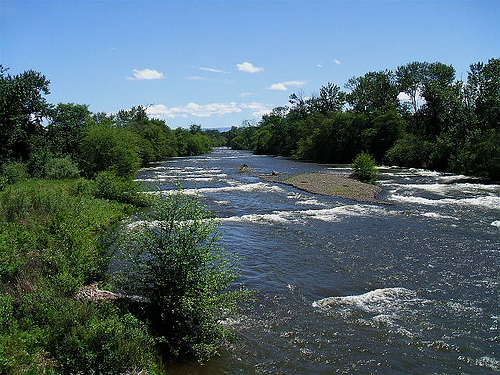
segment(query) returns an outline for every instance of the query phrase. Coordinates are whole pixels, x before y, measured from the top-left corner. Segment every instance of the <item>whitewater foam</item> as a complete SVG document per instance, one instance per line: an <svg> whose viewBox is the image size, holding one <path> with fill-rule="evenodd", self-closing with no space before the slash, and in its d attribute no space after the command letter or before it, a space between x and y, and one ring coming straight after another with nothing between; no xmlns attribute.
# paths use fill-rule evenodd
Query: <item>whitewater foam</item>
<svg viewBox="0 0 500 375"><path fill-rule="evenodd" d="M353 307L370 313L385 314L388 312L395 310L399 310L402 302L414 300L416 296L415 292L405 288L399 287L395 287L393 288L386 288L378 289L359 295L333 297L329 297L313 302L312 306L316 308L348 307Z"/></svg>
<svg viewBox="0 0 500 375"><path fill-rule="evenodd" d="M393 186L398 189L408 190L408 189L425 191L444 196L453 193L472 194L476 195L479 193L493 193L500 192L500 185L491 184L491 185L468 183L433 183L411 184L401 184L389 182L384 184L387 186Z"/></svg>
<svg viewBox="0 0 500 375"><path fill-rule="evenodd" d="M262 223L275 223L282 224L287 223L290 221L287 217L287 212L274 212L269 214L250 214L238 216L234 216L223 218L216 219L221 222L241 222Z"/></svg>
<svg viewBox="0 0 500 375"><path fill-rule="evenodd" d="M328 205L324 203L319 201L316 199L306 199L304 200L299 200L294 204L301 205L309 205L322 206L326 206Z"/></svg>
<svg viewBox="0 0 500 375"><path fill-rule="evenodd" d="M445 215L440 214L435 212L427 212L420 215L422 215L422 216L435 219L446 219L459 220L459 218L451 216Z"/></svg>
<svg viewBox="0 0 500 375"><path fill-rule="evenodd" d="M384 215L389 214L387 210L376 206L357 204L353 205L345 205L332 208L320 209L314 209L299 211L294 211L294 213L302 216L314 219L330 222L334 221L338 221L341 217L348 216L361 216L380 215Z"/></svg>
<svg viewBox="0 0 500 375"><path fill-rule="evenodd" d="M405 203L414 203L424 205L431 205L435 206L444 205L450 205L473 206L483 207L493 209L500 209L500 196L483 196L471 198L459 198L455 199L451 198L435 199L431 199L420 197L400 195L396 194L392 194L389 198L391 200L400 202Z"/></svg>
<svg viewBox="0 0 500 375"><path fill-rule="evenodd" d="M202 188L182 189L181 192L188 195L203 195L208 193L231 192L252 192L257 191L271 193L279 193L283 192L283 189L277 186L261 182L248 184L238 184L232 181L226 181L230 186L219 187L211 188ZM180 191L171 189L173 190L164 190L163 193L166 194L173 194Z"/></svg>

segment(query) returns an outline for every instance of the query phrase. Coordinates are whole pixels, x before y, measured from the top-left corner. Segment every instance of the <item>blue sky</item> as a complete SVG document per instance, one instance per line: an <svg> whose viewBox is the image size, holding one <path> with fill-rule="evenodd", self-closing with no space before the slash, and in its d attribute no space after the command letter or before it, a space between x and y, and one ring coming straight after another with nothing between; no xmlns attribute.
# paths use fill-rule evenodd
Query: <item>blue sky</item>
<svg viewBox="0 0 500 375"><path fill-rule="evenodd" d="M150 105L148 110L152 117L163 118L171 128L201 124L203 128L224 127L241 124L243 120L258 121L263 113L275 107L287 104L289 95L300 90L305 96L319 91L321 86L331 82L343 87L349 78L362 75L369 71L392 69L413 61L441 62L455 66L458 78L466 79L469 64L500 57L500 1L175 1L8 1L0 0L0 62L12 75L30 69L42 72L51 82L48 102L88 104L91 111L109 113L139 105Z"/></svg>

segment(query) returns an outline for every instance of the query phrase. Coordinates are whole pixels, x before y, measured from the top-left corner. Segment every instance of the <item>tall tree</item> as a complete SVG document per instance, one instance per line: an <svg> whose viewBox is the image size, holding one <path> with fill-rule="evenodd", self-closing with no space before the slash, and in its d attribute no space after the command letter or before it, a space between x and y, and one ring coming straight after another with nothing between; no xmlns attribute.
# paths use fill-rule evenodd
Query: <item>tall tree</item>
<svg viewBox="0 0 500 375"><path fill-rule="evenodd" d="M44 96L49 94L49 81L40 73L30 70L14 76L5 73L7 70L0 65L0 163L10 159L20 159L27 160L29 155L30 143L31 136L41 135L44 131L42 124L43 119L49 116L51 107Z"/></svg>
<svg viewBox="0 0 500 375"><path fill-rule="evenodd" d="M422 107L423 123L423 128L418 130L425 138L432 140L447 129L452 125L451 120L456 113L457 105L459 105L461 88L459 84L454 84L455 74L455 70L452 66L436 62L427 65L423 79L422 95L425 99L425 103Z"/></svg>
<svg viewBox="0 0 500 375"><path fill-rule="evenodd" d="M53 154L76 154L83 134L83 130L88 126L91 115L87 105L76 104L72 103L59 103L52 112L52 119L48 126L48 136Z"/></svg>
<svg viewBox="0 0 500 375"><path fill-rule="evenodd" d="M118 126L124 126L132 122L137 122L148 119L146 108L142 106L132 107L130 110L120 110L115 116L114 120Z"/></svg>
<svg viewBox="0 0 500 375"><path fill-rule="evenodd" d="M370 114L377 112L385 112L391 109L395 109L399 106L399 102L398 98L399 90L396 84L394 72L385 70L387 71L369 72L363 76L351 78L345 86L352 91L347 95L347 102L352 106L355 111Z"/></svg>
<svg viewBox="0 0 500 375"><path fill-rule="evenodd" d="M325 114L331 111L341 111L346 103L346 94L342 91L340 87L332 83L328 83L327 85L321 87L320 91L318 96L311 99L313 108L321 113Z"/></svg>
<svg viewBox="0 0 500 375"><path fill-rule="evenodd" d="M479 122L479 126L484 129L497 127L500 122L500 59L490 59L487 64L477 63L471 65L467 83L465 90L468 103L471 108L473 108Z"/></svg>
<svg viewBox="0 0 500 375"><path fill-rule="evenodd" d="M410 100L412 111L416 115L422 102L421 92L422 92L425 73L429 64L425 62L412 62L397 68L396 73L396 79L399 86L399 90L407 94Z"/></svg>

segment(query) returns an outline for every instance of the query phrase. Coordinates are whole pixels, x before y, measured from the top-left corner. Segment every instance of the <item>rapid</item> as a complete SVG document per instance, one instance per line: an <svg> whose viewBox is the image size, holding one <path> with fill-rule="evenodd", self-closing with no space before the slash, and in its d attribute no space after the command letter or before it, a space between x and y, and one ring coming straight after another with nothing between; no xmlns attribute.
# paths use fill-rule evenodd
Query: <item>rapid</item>
<svg viewBox="0 0 500 375"><path fill-rule="evenodd" d="M139 171L137 181L158 185L164 190L177 189L179 183L186 193L199 194L220 223L223 247L240 257L241 282L256 292L254 302L233 320L224 322L236 330L238 338L223 354L203 366L188 361L172 364L171 374L492 374L500 372L500 186L461 176L430 171L387 167L381 170L379 184L385 191L378 197L390 204L370 204L311 194L288 186L265 182L256 175L276 171L283 173L350 173L348 167L299 162L289 159L254 155L249 152L220 148L207 155L172 159L152 165ZM243 163L252 169L252 173L237 173Z"/></svg>

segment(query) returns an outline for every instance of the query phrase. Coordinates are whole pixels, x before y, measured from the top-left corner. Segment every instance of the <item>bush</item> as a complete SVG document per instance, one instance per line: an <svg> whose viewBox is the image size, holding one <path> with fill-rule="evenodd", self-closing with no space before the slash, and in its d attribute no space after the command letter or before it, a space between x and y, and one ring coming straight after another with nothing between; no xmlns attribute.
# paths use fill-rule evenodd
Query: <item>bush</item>
<svg viewBox="0 0 500 375"><path fill-rule="evenodd" d="M79 171L76 163L72 160L70 156L67 156L59 158L53 158L49 160L45 166L45 172L46 178L51 179L68 179L77 178L80 172Z"/></svg>
<svg viewBox="0 0 500 375"><path fill-rule="evenodd" d="M145 222L132 223L124 234L122 247L126 266L116 274L115 281L120 287L130 293L144 297L150 301L147 317L151 330L166 353L176 355L192 350L201 362L217 354L219 349L230 336L230 332L219 322L235 312L239 303L249 295L243 289L231 290L232 284L236 278L235 265L217 244L217 227L197 198L180 193L160 197L154 202L153 211Z"/></svg>
<svg viewBox="0 0 500 375"><path fill-rule="evenodd" d="M424 168L429 166L430 160L430 156L432 152L432 144L412 134L407 134L400 138L393 147L388 150L385 156L385 162L391 164L406 167Z"/></svg>
<svg viewBox="0 0 500 375"><path fill-rule="evenodd" d="M146 197L140 193L138 184L128 177L122 177L111 171L103 171L98 173L95 180L96 188L95 196L99 198L105 198L103 199L113 200L124 203L128 203L141 206L146 204Z"/></svg>
<svg viewBox="0 0 500 375"><path fill-rule="evenodd" d="M130 314L122 312L108 302L96 303L77 301L73 298L62 298L54 295L51 290L39 285L38 291L25 297L14 305L11 298L6 295L0 295L0 311L8 317L0 328L0 372L10 374L24 373L39 374L118 374L130 373L134 370L154 370L159 360L154 348L153 338L148 334L146 326Z"/></svg>
<svg viewBox="0 0 500 375"><path fill-rule="evenodd" d="M357 155L352 164L353 172L354 177L364 182L369 182L371 183L375 181L378 174L378 168L377 170L375 159L370 155L366 153L361 153Z"/></svg>
<svg viewBox="0 0 500 375"><path fill-rule="evenodd" d="M12 163L7 163L2 166L2 176L6 184L11 184L25 180L29 178L29 176L26 164L21 162L10 162Z"/></svg>
<svg viewBox="0 0 500 375"><path fill-rule="evenodd" d="M133 177L142 163L139 153L140 136L124 128L118 128L109 123L102 123L85 130L83 139L80 148L80 153L79 157L80 167L86 177L93 178L101 171L113 171L121 177Z"/></svg>

